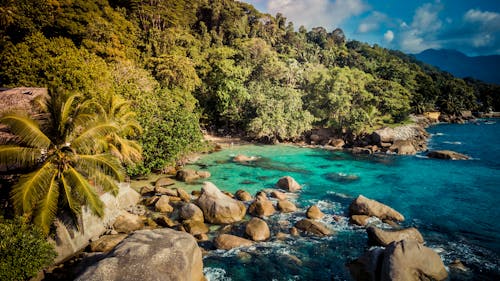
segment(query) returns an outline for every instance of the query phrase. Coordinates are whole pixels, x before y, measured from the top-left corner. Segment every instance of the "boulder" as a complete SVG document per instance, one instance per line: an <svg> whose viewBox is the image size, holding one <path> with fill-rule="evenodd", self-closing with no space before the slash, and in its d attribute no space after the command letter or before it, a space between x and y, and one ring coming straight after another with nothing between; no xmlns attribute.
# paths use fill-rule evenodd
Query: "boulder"
<svg viewBox="0 0 500 281"><path fill-rule="evenodd" d="M345 141L341 139L334 139L330 140L329 144L334 147L336 148L340 148L344 147L345 143Z"/></svg>
<svg viewBox="0 0 500 281"><path fill-rule="evenodd" d="M253 199L250 193L244 190L243 190L239 189L241 190L236 191L235 196L238 200L243 201L251 201Z"/></svg>
<svg viewBox="0 0 500 281"><path fill-rule="evenodd" d="M373 153L371 149L372 148L360 147L354 147L351 149L351 153L355 154L359 154L368 155Z"/></svg>
<svg viewBox="0 0 500 281"><path fill-rule="evenodd" d="M395 133L394 129L387 127L384 128L376 130L372 133L372 139L375 144L387 143L391 143L394 141L395 137Z"/></svg>
<svg viewBox="0 0 500 281"><path fill-rule="evenodd" d="M168 216L162 215L159 216L154 219L155 223L161 226L166 227L172 228L179 225L179 223L178 222L171 219Z"/></svg>
<svg viewBox="0 0 500 281"><path fill-rule="evenodd" d="M257 218L252 218L247 224L245 230L246 235L251 239L254 241L263 241L269 239L270 235L270 230L267 224L264 220Z"/></svg>
<svg viewBox="0 0 500 281"><path fill-rule="evenodd" d="M461 154L453 151L445 150L438 150L436 151L431 151L427 153L427 157L432 158L440 159L453 160L466 160L470 159L467 155Z"/></svg>
<svg viewBox="0 0 500 281"><path fill-rule="evenodd" d="M197 171L196 173L200 178L205 179L210 177L211 175L209 171Z"/></svg>
<svg viewBox="0 0 500 281"><path fill-rule="evenodd" d="M265 192L261 190L262 191L258 191L255 196L255 200L268 200L267 194Z"/></svg>
<svg viewBox="0 0 500 281"><path fill-rule="evenodd" d="M377 280L384 281L413 281L436 280L447 280L448 274L441 259L437 253L414 240L402 240L400 241L391 243L385 249L381 248L375 248L369 251L355 261L349 264L349 268L354 280L366 280L373 281Z"/></svg>
<svg viewBox="0 0 500 281"><path fill-rule="evenodd" d="M205 234L209 232L209 229L207 225L201 221L191 220L186 220L183 222L183 226L186 231L187 232L193 235L196 235Z"/></svg>
<svg viewBox="0 0 500 281"><path fill-rule="evenodd" d="M371 216L361 215L352 215L350 218L350 222L353 224L361 226L365 226L368 224L370 217Z"/></svg>
<svg viewBox="0 0 500 281"><path fill-rule="evenodd" d="M169 188L167 188L160 186L156 186L154 190L156 194L161 195L173 196L177 196L177 191L173 189Z"/></svg>
<svg viewBox="0 0 500 281"><path fill-rule="evenodd" d="M129 235L126 234L116 234L112 235L106 235L102 236L97 240L90 243L90 248L91 252L108 252L110 251L123 240Z"/></svg>
<svg viewBox="0 0 500 281"><path fill-rule="evenodd" d="M236 236L228 234L222 234L220 235L214 239L214 244L217 249L221 249L228 250L238 247L245 247L253 245L254 243L253 241Z"/></svg>
<svg viewBox="0 0 500 281"><path fill-rule="evenodd" d="M129 233L143 228L144 227L144 223L141 217L137 215L131 214L127 212L123 212L123 214L118 217L115 221L113 225L114 229L119 233Z"/></svg>
<svg viewBox="0 0 500 281"><path fill-rule="evenodd" d="M220 191L213 183L205 182L202 188L202 192L200 196L196 201L197 204L203 212L206 221L210 223L219 224L227 224L239 221L246 215L246 206L241 202L231 198Z"/></svg>
<svg viewBox="0 0 500 281"><path fill-rule="evenodd" d="M236 155L233 159L234 162L243 163L248 162L252 162L257 160L258 158L254 156L249 156L238 154L240 155Z"/></svg>
<svg viewBox="0 0 500 281"><path fill-rule="evenodd" d="M313 206L309 207L306 213L307 218L314 219L320 219L324 217L324 213L322 212L321 211L316 205L311 205Z"/></svg>
<svg viewBox="0 0 500 281"><path fill-rule="evenodd" d="M414 146L410 140L397 140L390 146L389 150L400 155L415 155L417 151L416 150Z"/></svg>
<svg viewBox="0 0 500 281"><path fill-rule="evenodd" d="M191 201L191 197L185 190L181 188L177 188L177 196L182 199L181 200L185 202L189 202Z"/></svg>
<svg viewBox="0 0 500 281"><path fill-rule="evenodd" d="M295 212L297 209L297 207L291 202L287 200L280 200L277 205L278 209L279 210L284 213L286 213Z"/></svg>
<svg viewBox="0 0 500 281"><path fill-rule="evenodd" d="M392 208L377 201L373 200L367 198L360 194L351 204L349 208L350 215L362 215L373 216L377 217L382 220L387 219L397 221L404 221L404 216Z"/></svg>
<svg viewBox="0 0 500 281"><path fill-rule="evenodd" d="M153 193L155 190L153 186L143 186L144 187L141 187L139 192L142 196L143 195L150 193Z"/></svg>
<svg viewBox="0 0 500 281"><path fill-rule="evenodd" d="M301 187L293 178L289 176L285 176L285 177L280 178L277 183L277 186L282 189L292 192L295 192L301 189Z"/></svg>
<svg viewBox="0 0 500 281"><path fill-rule="evenodd" d="M290 227L290 235L295 236L293 237L299 236L299 233L297 228L296 227L292 227L291 229Z"/></svg>
<svg viewBox="0 0 500 281"><path fill-rule="evenodd" d="M187 220L198 221L204 222L204 218L203 211L196 205L192 203L188 203L182 205L179 211L179 215L183 220Z"/></svg>
<svg viewBox="0 0 500 281"><path fill-rule="evenodd" d="M170 229L164 228L165 229L145 230L137 231L124 240L116 248L94 264L86 268L82 274L75 279L78 281L125 281L148 280L200 281L205 280L203 273L202 253L195 240L191 235Z"/></svg>
<svg viewBox="0 0 500 281"><path fill-rule="evenodd" d="M176 175L176 179L183 182L190 182L198 180L200 177L197 172L193 170L186 169L184 170L177 171Z"/></svg>
<svg viewBox="0 0 500 281"><path fill-rule="evenodd" d="M420 243L424 243L424 239L420 233L417 229L413 227L399 230L384 230L374 226L370 226L366 229L370 242L375 245L386 246L393 242L404 240L414 240Z"/></svg>
<svg viewBox="0 0 500 281"><path fill-rule="evenodd" d="M175 184L175 181L168 177L161 177L163 178L159 178L155 183L155 187L159 187L170 186Z"/></svg>
<svg viewBox="0 0 500 281"><path fill-rule="evenodd" d="M173 207L169 204L169 197L165 195L163 195L156 201L155 206L155 210L162 213L169 213L173 211Z"/></svg>
<svg viewBox="0 0 500 281"><path fill-rule="evenodd" d="M251 215L259 217L267 217L273 215L276 211L272 202L267 199L265 199L257 198L257 199L253 201L251 205L249 206L248 211Z"/></svg>
<svg viewBox="0 0 500 281"><path fill-rule="evenodd" d="M301 230L305 232L320 236L327 236L332 234L332 232L323 224L317 221L316 221L309 219L303 219L299 221L295 224L296 228Z"/></svg>
<svg viewBox="0 0 500 281"><path fill-rule="evenodd" d="M287 199L287 195L285 193L275 190L274 189L271 193L271 197L275 198L279 200L285 200Z"/></svg>

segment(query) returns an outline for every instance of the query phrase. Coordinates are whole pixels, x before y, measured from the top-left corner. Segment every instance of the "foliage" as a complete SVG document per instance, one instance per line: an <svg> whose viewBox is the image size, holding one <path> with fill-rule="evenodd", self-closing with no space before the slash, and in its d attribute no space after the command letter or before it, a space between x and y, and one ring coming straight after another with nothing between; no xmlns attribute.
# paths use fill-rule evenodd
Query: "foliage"
<svg viewBox="0 0 500 281"><path fill-rule="evenodd" d="M42 232L38 227L24 223L21 217L10 220L0 217L0 280L13 281L17 280L22 281L33 277L42 269L52 263L56 255L52 245L46 239Z"/></svg>
<svg viewBox="0 0 500 281"><path fill-rule="evenodd" d="M43 132L37 123L27 117L14 114L6 114L0 118L0 122L9 126L9 128L19 139L18 143L0 146L0 162L15 166L32 170L26 174L22 175L11 191L12 203L17 214L25 216L29 220L40 226L45 234L49 233L50 227L57 213L63 209L69 209L75 217L80 216L82 204L86 206L95 214L101 216L104 212L102 203L98 194L103 191L110 191L114 194L118 194L118 186L115 180L123 180L123 172L119 161L113 156L107 152L102 140L111 133L116 133L120 131L118 125L108 121L96 118L96 114L88 111L89 102L83 99L78 94L70 94L60 91L51 91L49 103L47 107L51 114L51 119L47 130Z"/></svg>

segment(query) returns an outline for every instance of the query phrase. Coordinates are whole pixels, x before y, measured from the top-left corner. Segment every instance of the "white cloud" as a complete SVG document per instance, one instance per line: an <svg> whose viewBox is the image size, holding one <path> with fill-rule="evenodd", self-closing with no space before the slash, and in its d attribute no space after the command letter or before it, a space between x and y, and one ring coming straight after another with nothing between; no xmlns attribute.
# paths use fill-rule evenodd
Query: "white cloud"
<svg viewBox="0 0 500 281"><path fill-rule="evenodd" d="M365 33L377 30L379 29L381 23L388 22L389 18L385 14L375 11L374 11L359 24L357 31L360 33Z"/></svg>
<svg viewBox="0 0 500 281"><path fill-rule="evenodd" d="M429 48L440 48L441 46L440 42L436 38L437 33L441 30L443 24L439 17L439 13L443 7L438 1L436 4L431 3L427 3L417 8L413 17L413 22L409 25L405 24L401 25L402 31L399 44L403 51L411 53L417 53Z"/></svg>
<svg viewBox="0 0 500 281"><path fill-rule="evenodd" d="M387 30L384 34L384 38L386 42L390 43L392 42L394 38L394 34L393 31L389 30Z"/></svg>
<svg viewBox="0 0 500 281"><path fill-rule="evenodd" d="M484 11L474 9L470 9L465 13L464 18L466 21L473 22L477 22L486 23L498 20L500 19L500 14L499 14L495 12Z"/></svg>
<svg viewBox="0 0 500 281"><path fill-rule="evenodd" d="M336 0L332 1L326 0L270 0L267 5L268 12L272 14L281 13L290 20L297 26L303 25L308 28L322 26L329 30L338 27L342 22L351 17L360 14L365 11L369 7L361 0Z"/></svg>

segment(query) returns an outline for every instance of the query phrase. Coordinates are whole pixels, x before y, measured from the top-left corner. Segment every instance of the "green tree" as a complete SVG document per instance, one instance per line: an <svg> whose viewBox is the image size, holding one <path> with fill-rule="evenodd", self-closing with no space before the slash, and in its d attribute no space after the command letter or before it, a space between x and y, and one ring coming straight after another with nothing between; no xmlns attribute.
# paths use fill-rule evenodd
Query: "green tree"
<svg viewBox="0 0 500 281"><path fill-rule="evenodd" d="M104 215L103 204L99 197L99 192L110 191L114 194L118 194L118 186L115 180L123 180L123 171L118 159L105 151L101 140L111 133L119 131L118 125L96 119L93 115L86 113L85 108L89 103L83 100L76 94L67 94L61 91L51 91L47 107L51 115L51 121L45 134L41 129L39 125L30 118L14 114L7 114L0 118L0 122L8 125L10 129L18 138L18 144L2 145L0 149L0 162L22 168L33 169L33 171L22 175L11 191L11 197L16 213L22 215L42 228L45 234L49 233L50 226L58 212L68 208L75 217L80 215L82 205L86 205L95 214L100 216Z"/></svg>

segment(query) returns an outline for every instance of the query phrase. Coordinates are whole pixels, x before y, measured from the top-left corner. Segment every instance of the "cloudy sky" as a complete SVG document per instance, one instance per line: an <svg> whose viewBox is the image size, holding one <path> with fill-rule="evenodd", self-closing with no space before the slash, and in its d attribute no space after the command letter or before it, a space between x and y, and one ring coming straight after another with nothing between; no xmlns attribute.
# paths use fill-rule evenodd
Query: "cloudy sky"
<svg viewBox="0 0 500 281"><path fill-rule="evenodd" d="M429 48L442 49L455 49L470 55L477 55L500 54L500 0L402 0L240 0L254 5L259 11L269 13L274 16L279 11L298 28L301 24L309 29L318 26L324 26L329 32L337 27L342 28L348 38L370 43L375 43L388 48L400 50L407 53L417 53Z"/></svg>

